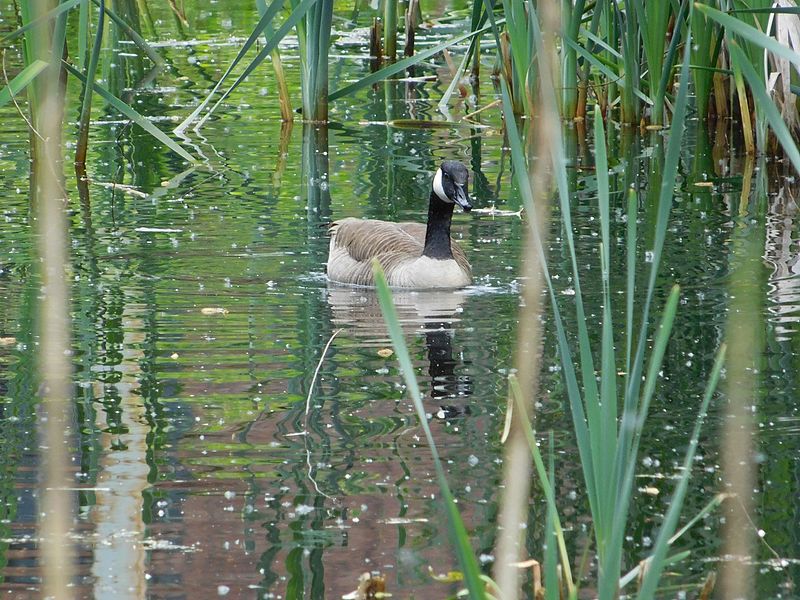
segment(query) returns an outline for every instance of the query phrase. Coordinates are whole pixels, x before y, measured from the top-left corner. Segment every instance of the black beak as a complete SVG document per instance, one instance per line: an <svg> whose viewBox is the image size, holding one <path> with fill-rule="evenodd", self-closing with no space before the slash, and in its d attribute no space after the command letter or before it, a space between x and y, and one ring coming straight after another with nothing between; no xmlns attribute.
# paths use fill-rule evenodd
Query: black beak
<svg viewBox="0 0 800 600"><path fill-rule="evenodd" d="M471 211L472 207L469 201L469 198L463 186L457 184L453 187L455 187L455 202L462 208L465 213Z"/></svg>

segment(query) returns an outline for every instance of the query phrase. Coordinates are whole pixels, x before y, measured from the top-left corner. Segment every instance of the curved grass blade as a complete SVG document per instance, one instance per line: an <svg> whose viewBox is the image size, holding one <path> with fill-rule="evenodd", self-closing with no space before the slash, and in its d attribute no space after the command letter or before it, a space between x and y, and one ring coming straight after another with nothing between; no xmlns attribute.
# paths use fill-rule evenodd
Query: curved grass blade
<svg viewBox="0 0 800 600"><path fill-rule="evenodd" d="M0 46L4 46L9 42L19 37L29 30L41 24L46 23L65 12L73 8L85 0L67 0L43 15L28 23L0 39Z"/></svg>
<svg viewBox="0 0 800 600"><path fill-rule="evenodd" d="M92 85L93 90L106 100L112 106L145 130L167 147L187 161L193 163L198 161L194 157L147 119L124 102L112 94L100 84L93 82ZM66 69L84 83L87 81L86 76L73 66L65 61L61 61Z"/></svg>
<svg viewBox="0 0 800 600"><path fill-rule="evenodd" d="M440 111L447 108L449 101L457 86L469 61L476 51L476 44L480 37L475 36L470 40L470 44L451 82L439 102L438 105ZM473 5L470 30L474 31L481 28L488 18L483 11L483 7L482 0L474 0Z"/></svg>
<svg viewBox="0 0 800 600"><path fill-rule="evenodd" d="M716 389L724 362L727 347L723 344L719 350L701 404L695 424L694 430L684 459L682 472L663 523L659 531L656 542L642 581L638 598L646 600L654 597L658 580L666 565L665 559L672 535L676 528L687 489L702 427L707 414L710 401Z"/></svg>
<svg viewBox="0 0 800 600"><path fill-rule="evenodd" d="M673 544L697 523L722 503L722 502L731 495L724 493L720 493L715 496L678 531L669 539L669 545ZM619 587L621 589L637 578L643 566L647 567L649 561L647 559L640 563L620 578ZM680 556L683 558L691 554L687 551L682 557L684 553L680 553L675 557ZM667 557L665 564L669 564L671 557Z"/></svg>
<svg viewBox="0 0 800 600"><path fill-rule="evenodd" d="M549 519L552 519L553 528L556 538L563 571L570 597L575 590L570 563L570 559L565 542L564 532L558 515L552 476L548 475L541 452L538 446L517 378L514 374L508 376L509 389L517 411L517 417L522 425L531 452L538 477L544 493L548 509Z"/></svg>
<svg viewBox="0 0 800 600"><path fill-rule="evenodd" d="M332 101L352 93L358 90L378 82L421 62L449 47L453 45L481 34L491 29L491 24L474 31L458 36L431 48L419 53L412 57L405 58L363 78L355 82L341 88L333 92L329 96L329 100Z"/></svg>
<svg viewBox="0 0 800 600"><path fill-rule="evenodd" d="M16 75L0 92L0 108L6 104L15 96L21 92L41 73L50 65L44 60L35 60Z"/></svg>
<svg viewBox="0 0 800 600"><path fill-rule="evenodd" d="M785 46L773 38L765 34L754 27L740 20L707 5L701 4L697 4L696 9L705 14L712 19L716 21L726 29L726 31L734 33L746 40L755 44L771 52L784 58L795 65L800 68L800 54Z"/></svg>
<svg viewBox="0 0 800 600"><path fill-rule="evenodd" d="M223 83L256 41L261 34L269 25L284 5L285 0L274 0L264 11L259 21L244 44L239 50L236 56L218 81L200 105L182 122L173 130L177 134L182 133L197 117L206 107Z"/></svg>
<svg viewBox="0 0 800 600"><path fill-rule="evenodd" d="M529 218L529 225L533 230L533 240L538 254L543 276L547 284L557 336L560 358L564 375L568 398L570 403L572 420L581 459L581 464L592 514L597 514L597 488L594 467L592 459L591 437L575 368L557 298L539 236L534 223ZM524 155L522 141L514 119L512 102L506 81L501 77L501 89L506 127L516 179L527 214L536 215L530 181L527 176L528 168Z"/></svg>
<svg viewBox="0 0 800 600"><path fill-rule="evenodd" d="M303 0L292 12L285 22L282 24L258 54L245 69L242 73L200 120L195 127L196 130L200 128L224 101L263 61L276 47L289 31L293 27L297 24L308 11L318 0Z"/></svg>
<svg viewBox="0 0 800 600"><path fill-rule="evenodd" d="M800 152L790 132L773 101L769 97L763 87L763 83L743 51L735 41L730 41L728 45L731 61L740 69L742 74L747 81L756 101L756 105L766 117L796 171L800 172Z"/></svg>
<svg viewBox="0 0 800 600"><path fill-rule="evenodd" d="M467 588L470 594L470 598L481 599L485 598L485 587L464 525L447 482L446 476L428 423L419 388L389 287L379 263L374 259L373 269L380 306L389 331L393 346L402 370L409 394L416 410L419 422L424 432L433 460L438 482L443 498L452 540L454 544Z"/></svg>

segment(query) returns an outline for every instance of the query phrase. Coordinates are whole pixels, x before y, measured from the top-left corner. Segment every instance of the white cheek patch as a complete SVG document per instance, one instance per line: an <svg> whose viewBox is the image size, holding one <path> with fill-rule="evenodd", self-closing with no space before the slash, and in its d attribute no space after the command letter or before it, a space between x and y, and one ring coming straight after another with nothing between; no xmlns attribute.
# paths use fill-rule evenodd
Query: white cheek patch
<svg viewBox="0 0 800 600"><path fill-rule="evenodd" d="M442 181L443 174L441 168L436 172L433 182L433 190L438 197L442 200L446 202L452 202L447 196L443 188Z"/></svg>

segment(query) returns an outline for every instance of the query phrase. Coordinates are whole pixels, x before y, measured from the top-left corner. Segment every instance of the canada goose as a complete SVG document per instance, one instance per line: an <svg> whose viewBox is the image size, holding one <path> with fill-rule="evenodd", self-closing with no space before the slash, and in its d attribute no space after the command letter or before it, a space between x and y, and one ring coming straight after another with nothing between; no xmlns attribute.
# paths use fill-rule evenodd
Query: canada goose
<svg viewBox="0 0 800 600"><path fill-rule="evenodd" d="M378 220L344 219L332 223L327 270L329 279L335 282L359 285L374 286L372 260L377 258L391 287L421 289L465 287L471 283L471 267L462 249L449 235L454 206L458 204L466 212L471 210L468 193L468 169L458 161L444 161L436 172L432 182L427 225L419 223L395 223Z"/></svg>

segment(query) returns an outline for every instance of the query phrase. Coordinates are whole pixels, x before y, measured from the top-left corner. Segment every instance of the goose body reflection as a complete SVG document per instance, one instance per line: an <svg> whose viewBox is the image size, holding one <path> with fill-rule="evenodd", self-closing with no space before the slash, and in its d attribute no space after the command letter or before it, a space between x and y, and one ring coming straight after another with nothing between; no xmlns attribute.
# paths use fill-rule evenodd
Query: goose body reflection
<svg viewBox="0 0 800 600"><path fill-rule="evenodd" d="M450 234L453 209L457 203L466 212L472 209L468 194L468 169L458 161L444 161L436 172L432 181L427 224L415 223L396 223L384 221L347 218L332 223L327 269L329 280L341 283L374 287L372 264L375 258L381 264L389 285L395 288L420 289L452 289L468 286L472 281L471 267L464 252Z"/></svg>
<svg viewBox="0 0 800 600"><path fill-rule="evenodd" d="M457 398L472 395L472 382L470 376L457 374L457 370L464 364L459 352L454 350L454 331L453 324L458 322L466 294L459 290L394 290L393 299L401 325L406 333L424 333L431 387L430 396L433 400L450 402ZM374 346L377 350L391 344L375 290L329 285L327 292L328 302L332 309L332 321L336 326L348 328L354 336L364 339L366 345ZM449 417L470 413L467 405L440 405L439 414Z"/></svg>

